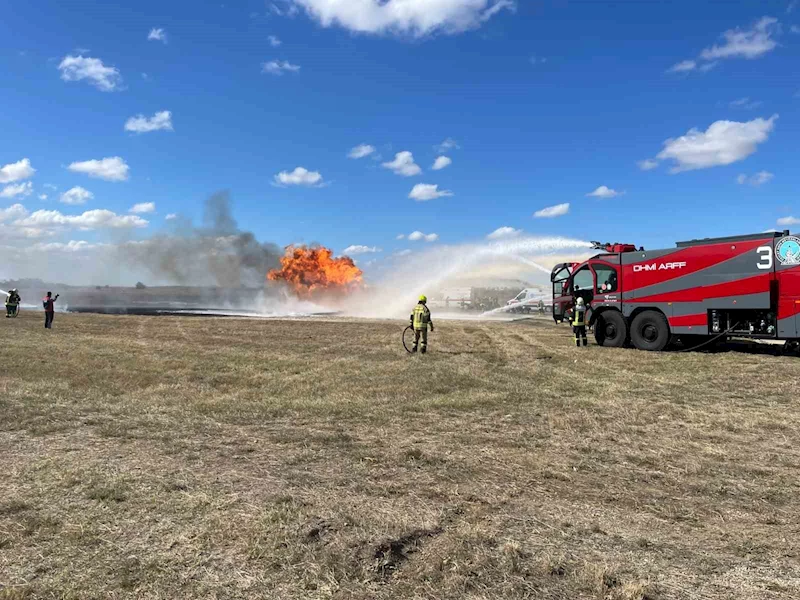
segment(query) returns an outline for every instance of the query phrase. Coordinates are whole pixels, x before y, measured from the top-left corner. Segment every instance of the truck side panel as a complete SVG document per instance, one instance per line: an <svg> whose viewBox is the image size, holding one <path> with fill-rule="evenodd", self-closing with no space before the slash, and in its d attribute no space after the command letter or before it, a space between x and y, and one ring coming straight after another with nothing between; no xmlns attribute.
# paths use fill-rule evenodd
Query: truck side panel
<svg viewBox="0 0 800 600"><path fill-rule="evenodd" d="M781 264L781 258L779 246L780 240L776 240L776 271L778 295L777 317L778 321L778 337L783 338L795 338L800 337L800 264Z"/></svg>
<svg viewBox="0 0 800 600"><path fill-rule="evenodd" d="M775 278L772 256L774 237L766 237L762 239L734 240L721 243L684 247L669 251L643 252L631 252L623 255L623 313L629 316L639 307L653 307L662 310L667 317L674 334L709 334L708 311L715 309L746 309L769 310L772 304L771 285ZM800 280L798 280L798 299L800 299Z"/></svg>

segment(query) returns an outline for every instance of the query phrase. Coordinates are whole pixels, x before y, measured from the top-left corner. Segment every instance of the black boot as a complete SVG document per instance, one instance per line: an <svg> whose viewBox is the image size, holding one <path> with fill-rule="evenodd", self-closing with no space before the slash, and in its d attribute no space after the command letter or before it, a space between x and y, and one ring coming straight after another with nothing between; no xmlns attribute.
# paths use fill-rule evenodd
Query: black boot
<svg viewBox="0 0 800 600"><path fill-rule="evenodd" d="M416 353L418 350L417 344L416 346L415 344L412 348L412 353Z"/></svg>
<svg viewBox="0 0 800 600"><path fill-rule="evenodd" d="M427 351L427 347L425 346L423 346L421 352L423 354L425 354Z"/></svg>

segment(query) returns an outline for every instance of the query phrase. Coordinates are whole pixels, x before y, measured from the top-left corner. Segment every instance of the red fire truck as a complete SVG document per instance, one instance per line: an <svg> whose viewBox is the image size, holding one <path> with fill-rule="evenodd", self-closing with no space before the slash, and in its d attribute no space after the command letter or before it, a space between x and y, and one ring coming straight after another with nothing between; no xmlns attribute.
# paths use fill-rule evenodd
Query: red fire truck
<svg viewBox="0 0 800 600"><path fill-rule="evenodd" d="M783 340L796 344L800 334L800 238L783 231L723 238L701 239L677 243L676 248L661 250L645 250L629 244L593 244L600 253L583 263L566 263L555 266L551 275L553 290L553 313L556 321L565 320L577 297L583 297L589 309L588 317L599 346L621 347L629 343L638 349L656 351L664 349L673 338L700 340L728 336Z"/></svg>

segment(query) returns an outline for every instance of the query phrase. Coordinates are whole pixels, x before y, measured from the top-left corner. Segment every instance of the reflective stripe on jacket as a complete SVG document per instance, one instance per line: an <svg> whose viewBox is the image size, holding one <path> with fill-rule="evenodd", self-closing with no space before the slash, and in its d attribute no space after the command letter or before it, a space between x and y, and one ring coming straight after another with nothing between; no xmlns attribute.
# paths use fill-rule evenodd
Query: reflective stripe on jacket
<svg viewBox="0 0 800 600"><path fill-rule="evenodd" d="M416 330L426 329L430 321L430 310L423 304L418 304L414 309L412 317L413 321L413 328Z"/></svg>

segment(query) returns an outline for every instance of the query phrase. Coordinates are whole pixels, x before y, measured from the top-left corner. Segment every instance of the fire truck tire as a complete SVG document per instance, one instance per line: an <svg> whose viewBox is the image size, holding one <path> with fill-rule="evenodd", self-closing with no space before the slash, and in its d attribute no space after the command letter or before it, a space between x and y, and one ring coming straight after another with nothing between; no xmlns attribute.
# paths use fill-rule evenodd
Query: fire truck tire
<svg viewBox="0 0 800 600"><path fill-rule="evenodd" d="M595 338L598 345L606 347L623 347L628 337L628 331L627 324L622 314L614 310L604 312L598 316L597 320L594 326Z"/></svg>
<svg viewBox="0 0 800 600"><path fill-rule="evenodd" d="M630 333L632 343L637 349L647 351L661 351L668 345L671 336L668 322L666 318L662 313L652 310L648 310L637 315L633 320Z"/></svg>

